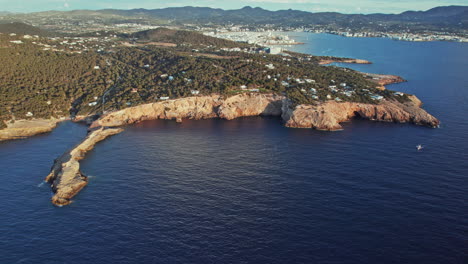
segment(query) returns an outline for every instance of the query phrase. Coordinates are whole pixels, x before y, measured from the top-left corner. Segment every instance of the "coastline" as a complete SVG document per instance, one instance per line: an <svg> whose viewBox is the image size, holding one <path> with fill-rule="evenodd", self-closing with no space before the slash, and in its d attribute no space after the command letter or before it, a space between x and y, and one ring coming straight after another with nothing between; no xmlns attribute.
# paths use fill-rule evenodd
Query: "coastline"
<svg viewBox="0 0 468 264"><path fill-rule="evenodd" d="M40 134L47 133L53 130L57 125L60 122L67 120L68 119L58 119L52 118L50 119L43 119L21 120L17 120L13 123L8 123L7 128L0 130L0 142L9 140L22 139Z"/></svg>
<svg viewBox="0 0 468 264"><path fill-rule="evenodd" d="M343 59L338 58L334 59L324 59L320 61L319 60L319 65L328 65L334 63L340 63L359 64L372 64L372 62L366 60L360 59Z"/></svg>
<svg viewBox="0 0 468 264"><path fill-rule="evenodd" d="M286 127L295 128L309 128L328 131L335 131L343 129L340 123L359 117L374 121L405 123L411 123L436 128L441 122L421 108L422 102L415 96L409 96L410 101L403 103L395 101L384 100L378 104L327 101L316 105L292 105L291 101L284 96L275 94L244 93L227 97L217 94L206 96L196 96L140 105L109 113L92 122L90 126L92 130L80 144L55 160L50 173L45 180L51 184L54 195L51 200L54 205L61 206L70 204L74 196L87 185L87 178L80 170L80 161L99 142L124 130L120 127L137 123L147 120L165 119L181 122L185 119L199 119L218 118L230 120L240 117L255 116L280 116Z"/></svg>

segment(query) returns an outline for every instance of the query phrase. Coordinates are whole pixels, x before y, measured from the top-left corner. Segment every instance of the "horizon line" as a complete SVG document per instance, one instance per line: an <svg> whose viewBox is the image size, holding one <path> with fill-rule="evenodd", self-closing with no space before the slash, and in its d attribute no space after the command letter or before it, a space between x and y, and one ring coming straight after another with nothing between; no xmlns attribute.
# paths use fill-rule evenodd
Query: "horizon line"
<svg viewBox="0 0 468 264"><path fill-rule="evenodd" d="M139 10L149 10L147 11L156 10L160 10L174 8L206 8L218 10L229 11L241 10L247 8L260 9L272 12L283 11L297 11L309 13L313 14L322 13L331 13L363 15L382 14L392 14L396 15L401 14L407 12L423 12L431 10L435 8L444 7L468 7L468 5L447 5L435 6L427 9L415 10L406 10L399 13L385 13L381 12L365 13L346 13L334 11L325 11L315 12L304 10L288 8L290 9L279 9L273 10L265 8L258 6L255 7L247 5L243 7L235 9L227 9L216 7L202 6L188 5L186 6L178 6L155 8L132 8L128 9L120 8L109 8L91 9L91 8L64 10L54 9L38 11L24 12L20 12L4 10L0 10L0 13L19 14L27 14L49 12L62 12L85 11L90 11L113 10L120 10L124 11Z"/></svg>

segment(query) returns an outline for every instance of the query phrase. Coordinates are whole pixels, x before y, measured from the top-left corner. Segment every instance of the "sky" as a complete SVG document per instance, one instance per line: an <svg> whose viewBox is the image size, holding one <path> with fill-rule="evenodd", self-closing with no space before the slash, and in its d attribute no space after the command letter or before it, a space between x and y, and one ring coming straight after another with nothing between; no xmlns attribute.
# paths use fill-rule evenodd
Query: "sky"
<svg viewBox="0 0 468 264"><path fill-rule="evenodd" d="M437 6L454 5L468 5L468 0L238 0L234 1L230 0L203 0L199 1L177 0L169 0L165 1L157 0L0 0L0 11L19 12L30 12L54 10L61 10L92 9L92 10L109 8L120 9L128 9L141 8L152 9L168 7L195 6L209 7L227 9L237 9L245 6L260 7L270 10L291 9L302 10L312 12L320 12L329 11L345 13L400 13L409 10L426 10Z"/></svg>

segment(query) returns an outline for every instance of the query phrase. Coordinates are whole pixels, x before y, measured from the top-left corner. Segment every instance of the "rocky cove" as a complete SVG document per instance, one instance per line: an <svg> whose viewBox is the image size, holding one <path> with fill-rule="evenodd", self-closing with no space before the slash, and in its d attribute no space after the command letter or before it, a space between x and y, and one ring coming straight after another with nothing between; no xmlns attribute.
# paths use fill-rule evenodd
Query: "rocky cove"
<svg viewBox="0 0 468 264"><path fill-rule="evenodd" d="M414 96L410 96L411 101L404 103L384 100L378 104L372 104L328 101L317 105L300 105L294 106L285 96L274 94L245 93L227 97L217 94L206 96L197 96L158 102L131 107L104 115L90 124L91 131L84 141L70 151L55 160L50 173L45 180L51 184L54 195L51 202L59 207L71 203L71 199L87 184L87 177L81 173L79 162L97 143L113 135L120 133L123 129L118 127L136 123L147 120L163 119L181 122L185 119L196 119L219 118L230 120L240 117L257 116L281 116L286 126L293 128L312 128L320 130L334 131L343 129L339 123L358 117L375 121L379 121L417 124L435 128L439 126L439 121L434 117L421 108L421 101Z"/></svg>

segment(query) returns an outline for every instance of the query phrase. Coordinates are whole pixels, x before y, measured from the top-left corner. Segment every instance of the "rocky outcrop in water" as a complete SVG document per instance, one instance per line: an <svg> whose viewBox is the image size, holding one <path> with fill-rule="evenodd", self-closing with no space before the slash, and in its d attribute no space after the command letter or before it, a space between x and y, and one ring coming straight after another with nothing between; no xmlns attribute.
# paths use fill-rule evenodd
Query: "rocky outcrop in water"
<svg viewBox="0 0 468 264"><path fill-rule="evenodd" d="M35 119L31 120L17 120L13 123L8 124L7 128L0 130L0 141L16 139L20 139L40 134L49 132L53 130L61 120L55 119Z"/></svg>
<svg viewBox="0 0 468 264"><path fill-rule="evenodd" d="M340 102L330 101L317 105L300 105L293 107L287 105L283 106L283 118L287 127L306 128L314 128L320 130L324 130L333 131L342 129L341 122L347 121L355 117L358 117L375 121L379 121L405 123L407 122L432 127L439 127L439 121L434 117L421 108L421 101L414 96L410 96L411 101L404 103L400 103L396 101L389 101L385 100L378 104L370 104L347 102Z"/></svg>
<svg viewBox="0 0 468 264"><path fill-rule="evenodd" d="M80 170L80 163L79 161L83 159L88 151L92 150L96 144L110 136L117 134L124 130L119 128L109 129L101 128L92 132L77 146L57 159L55 161L50 173L45 180L51 184L54 195L52 198L52 203L58 206L62 206L71 203L71 198L77 194L83 187L87 185L87 178Z"/></svg>

